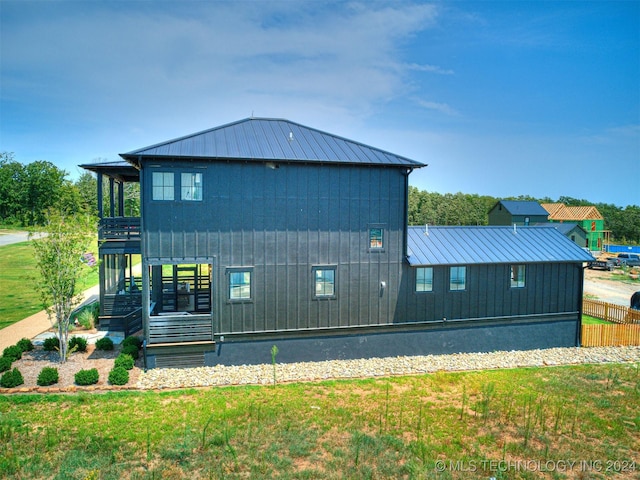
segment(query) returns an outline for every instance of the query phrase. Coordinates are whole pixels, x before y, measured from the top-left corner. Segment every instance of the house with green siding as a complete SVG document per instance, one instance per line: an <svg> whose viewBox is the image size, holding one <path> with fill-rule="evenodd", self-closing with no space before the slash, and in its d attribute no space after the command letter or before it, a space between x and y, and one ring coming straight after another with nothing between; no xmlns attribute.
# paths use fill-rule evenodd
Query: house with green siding
<svg viewBox="0 0 640 480"><path fill-rule="evenodd" d="M581 206L569 207L562 203L554 203L552 204L542 204L542 206L549 214L548 221L552 223L576 223L585 230L587 242L586 246L592 251L601 251L609 232L605 230L603 217L595 206Z"/></svg>

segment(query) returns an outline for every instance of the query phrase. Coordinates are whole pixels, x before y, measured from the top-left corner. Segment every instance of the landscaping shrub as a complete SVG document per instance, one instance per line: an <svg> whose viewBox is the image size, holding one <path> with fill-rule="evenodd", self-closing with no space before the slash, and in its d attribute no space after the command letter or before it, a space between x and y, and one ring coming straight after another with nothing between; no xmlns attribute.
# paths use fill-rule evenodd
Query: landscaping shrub
<svg viewBox="0 0 640 480"><path fill-rule="evenodd" d="M114 350L114 344L110 337L103 337L96 341L95 345L98 350L110 351Z"/></svg>
<svg viewBox="0 0 640 480"><path fill-rule="evenodd" d="M13 362L11 358L6 357L2 356L4 357L0 357L0 373L7 371L10 369Z"/></svg>
<svg viewBox="0 0 640 480"><path fill-rule="evenodd" d="M133 358L130 354L122 353L117 356L114 362L114 368L122 367L127 370L131 370L134 366L135 362Z"/></svg>
<svg viewBox="0 0 640 480"><path fill-rule="evenodd" d="M44 340L43 345L43 350L48 351L59 351L59 345L60 347L59 339L56 337L49 337Z"/></svg>
<svg viewBox="0 0 640 480"><path fill-rule="evenodd" d="M124 339L122 343L122 347L125 347L131 345L135 345L138 350L142 345L142 341L139 337L135 336L129 336Z"/></svg>
<svg viewBox="0 0 640 480"><path fill-rule="evenodd" d="M69 339L69 347L68 351L71 352L76 351L81 352L85 352L87 348L87 341L85 338L81 337L74 336Z"/></svg>
<svg viewBox="0 0 640 480"><path fill-rule="evenodd" d="M129 380L129 373L127 369L123 367L116 367L110 371L108 378L110 384L115 385L125 385Z"/></svg>
<svg viewBox="0 0 640 480"><path fill-rule="evenodd" d="M92 309L88 308L84 308L78 315L76 319L79 325L87 329L94 329L94 317Z"/></svg>
<svg viewBox="0 0 640 480"><path fill-rule="evenodd" d="M37 384L40 386L49 386L59 382L59 374L57 368L51 367L44 367L40 372L37 379Z"/></svg>
<svg viewBox="0 0 640 480"><path fill-rule="evenodd" d="M99 378L99 374L97 368L92 368L94 369L81 370L76 373L74 377L76 385L90 385L98 383Z"/></svg>
<svg viewBox="0 0 640 480"><path fill-rule="evenodd" d="M12 362L21 359L23 351L22 351L20 347L16 345L11 345L13 346L6 347L3 352L2 356L11 359Z"/></svg>
<svg viewBox="0 0 640 480"><path fill-rule="evenodd" d="M23 351L21 352L32 351L34 348L34 346L30 339L24 338L23 338L17 342L17 346Z"/></svg>
<svg viewBox="0 0 640 480"><path fill-rule="evenodd" d="M20 371L16 368L13 369L6 372L0 378L0 386L7 388L13 388L17 386L22 385L24 381L23 377Z"/></svg>
<svg viewBox="0 0 640 480"><path fill-rule="evenodd" d="M138 358L139 356L138 348L134 345L127 345L122 348L121 353L127 354L131 355L131 356L134 360Z"/></svg>

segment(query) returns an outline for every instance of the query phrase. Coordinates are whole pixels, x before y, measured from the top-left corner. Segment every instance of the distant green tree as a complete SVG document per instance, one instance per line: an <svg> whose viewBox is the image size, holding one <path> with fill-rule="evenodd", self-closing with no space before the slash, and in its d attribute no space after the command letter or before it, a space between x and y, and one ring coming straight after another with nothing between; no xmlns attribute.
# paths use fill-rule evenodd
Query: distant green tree
<svg viewBox="0 0 640 480"><path fill-rule="evenodd" d="M7 224L15 224L20 225L22 221L22 213L26 199L25 181L26 173L23 165L15 160L13 153L7 152L0 152L0 222Z"/></svg>
<svg viewBox="0 0 640 480"><path fill-rule="evenodd" d="M32 238L37 271L39 275L36 279L35 284L40 293L42 304L46 310L52 323L57 327L57 334L60 345L60 362L64 363L67 357L67 353L70 319L70 314L81 299L76 287L83 270L87 267L87 262L83 260L96 231L96 223L94 218L87 214L68 215L51 209L45 215L45 221L41 230L46 234Z"/></svg>

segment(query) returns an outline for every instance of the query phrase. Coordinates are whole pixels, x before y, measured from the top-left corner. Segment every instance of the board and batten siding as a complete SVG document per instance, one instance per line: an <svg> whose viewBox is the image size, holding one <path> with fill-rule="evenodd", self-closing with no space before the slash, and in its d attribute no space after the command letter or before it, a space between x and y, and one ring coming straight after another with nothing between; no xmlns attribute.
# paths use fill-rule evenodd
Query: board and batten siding
<svg viewBox="0 0 640 480"><path fill-rule="evenodd" d="M215 334L225 334L348 327L392 323L397 307L404 241L406 178L404 169L383 167L283 163L272 169L259 162L210 162L194 161L168 162L164 159L161 166L151 160L145 161L142 191L151 192L152 171L175 172L175 201L156 201L143 197L144 232L143 253L148 261L158 263L208 262L214 264L213 309ZM229 302L227 268L252 267L252 300L248 302ZM321 265L336 266L336 299L314 299L312 268ZM203 173L203 201L180 201L180 175L183 171ZM384 247L382 251L370 251L369 246L369 229L373 224L384 227ZM386 282L382 290L379 282Z"/></svg>
<svg viewBox="0 0 640 480"><path fill-rule="evenodd" d="M410 322L468 319L516 317L524 313L528 315L540 315L579 312L582 293L580 289L582 273L581 264L571 263L526 263L526 282L523 288L511 288L510 283L510 264L482 264L466 265L466 288L462 291L449 291L449 266L433 266L433 292L415 292L415 267L408 267L398 306L407 310L398 312L397 318L404 317Z"/></svg>

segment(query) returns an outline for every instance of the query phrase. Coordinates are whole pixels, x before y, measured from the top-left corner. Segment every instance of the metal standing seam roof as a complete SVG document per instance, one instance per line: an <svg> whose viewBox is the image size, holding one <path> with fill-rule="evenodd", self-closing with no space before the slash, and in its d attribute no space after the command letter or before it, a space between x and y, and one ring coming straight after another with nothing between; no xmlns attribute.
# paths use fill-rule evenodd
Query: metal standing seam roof
<svg viewBox="0 0 640 480"><path fill-rule="evenodd" d="M219 159L235 159L263 161L311 162L394 166L416 168L427 166L422 163L354 141L282 119L258 118L249 118L119 155L128 161L136 163L139 157L177 157Z"/></svg>
<svg viewBox="0 0 640 480"><path fill-rule="evenodd" d="M519 201L501 200L495 205L502 204L503 208L513 215L526 215L547 216L548 212L537 202L533 201Z"/></svg>
<svg viewBox="0 0 640 480"><path fill-rule="evenodd" d="M503 263L526 263L587 262L593 260L592 256L554 228L520 227L515 228L504 226L477 226L459 227L431 226L427 227L408 227L408 262L412 266L461 265Z"/></svg>

